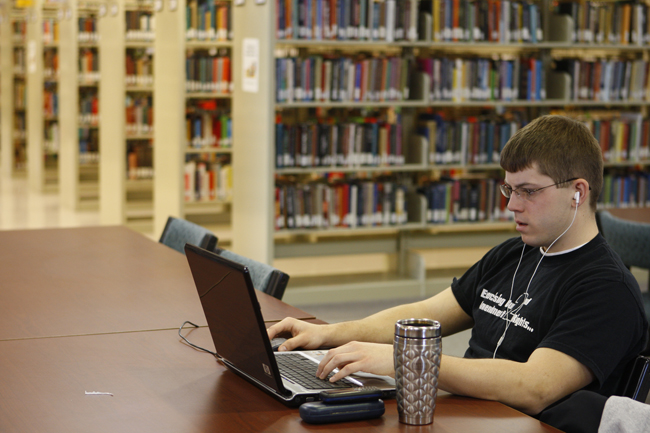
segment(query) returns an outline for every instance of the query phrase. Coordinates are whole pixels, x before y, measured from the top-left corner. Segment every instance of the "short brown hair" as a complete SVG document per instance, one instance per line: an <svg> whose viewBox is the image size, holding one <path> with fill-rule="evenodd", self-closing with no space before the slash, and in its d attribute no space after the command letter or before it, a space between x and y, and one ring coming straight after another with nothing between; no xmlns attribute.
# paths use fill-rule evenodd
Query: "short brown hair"
<svg viewBox="0 0 650 433"><path fill-rule="evenodd" d="M540 173L550 177L557 183L574 178L582 178L588 182L591 190L590 201L590 207L595 213L598 200L603 184L603 159L600 145L588 128L581 122L564 116L556 115L545 115L535 119L514 134L509 140L501 153L500 163L502 168L508 172L513 173L530 168L535 164ZM558 185L562 187L567 185Z"/></svg>

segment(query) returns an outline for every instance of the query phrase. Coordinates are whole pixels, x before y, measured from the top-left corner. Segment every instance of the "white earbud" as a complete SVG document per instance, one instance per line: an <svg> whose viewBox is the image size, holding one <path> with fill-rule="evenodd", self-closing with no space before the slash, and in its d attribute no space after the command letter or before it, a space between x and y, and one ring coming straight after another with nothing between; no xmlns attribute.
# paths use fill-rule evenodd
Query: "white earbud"
<svg viewBox="0 0 650 433"><path fill-rule="evenodd" d="M580 199L580 192L578 191L577 190L574 196L574 201L575 199L578 203Z"/></svg>

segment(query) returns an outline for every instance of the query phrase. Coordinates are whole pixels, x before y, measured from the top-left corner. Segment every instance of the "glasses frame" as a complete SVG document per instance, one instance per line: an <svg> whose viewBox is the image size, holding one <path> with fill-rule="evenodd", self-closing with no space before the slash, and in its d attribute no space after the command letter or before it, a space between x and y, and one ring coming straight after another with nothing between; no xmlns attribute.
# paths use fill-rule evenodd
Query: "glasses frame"
<svg viewBox="0 0 650 433"><path fill-rule="evenodd" d="M572 178L554 184L534 189L522 188L518 188L514 189L509 185L505 183L500 185L500 190L504 197L510 199L514 193L518 198L522 198L526 200L532 200L533 195L537 192L553 186L555 186L576 180L580 178Z"/></svg>

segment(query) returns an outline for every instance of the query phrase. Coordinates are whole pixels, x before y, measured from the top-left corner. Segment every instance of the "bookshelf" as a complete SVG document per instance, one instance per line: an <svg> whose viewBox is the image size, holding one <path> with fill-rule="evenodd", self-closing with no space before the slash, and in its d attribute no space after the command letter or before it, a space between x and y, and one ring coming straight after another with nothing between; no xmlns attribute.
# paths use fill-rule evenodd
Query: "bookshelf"
<svg viewBox="0 0 650 433"><path fill-rule="evenodd" d="M61 100L60 121L61 129L60 174L60 195L62 202L66 207L74 209L99 209L99 122L98 103L99 81L98 58L99 54L97 29L98 11L97 5L83 2L69 4L63 7L63 18L60 22L60 85Z"/></svg>
<svg viewBox="0 0 650 433"><path fill-rule="evenodd" d="M25 63L27 80L26 115L27 143L27 175L30 188L36 191L56 191L58 187L58 172L60 137L59 129L58 48L58 17L59 5L36 1L27 12L27 27L26 58Z"/></svg>
<svg viewBox="0 0 650 433"><path fill-rule="evenodd" d="M648 8L616 2L605 2L607 8L571 15L555 13L553 2L477 2L434 0L394 2L354 2L355 9L340 8L345 2L299 1L297 11L295 2L248 2L234 6L235 39L234 76L241 80L234 90L233 118L254 118L256 122L235 122L234 131L238 144L234 149L235 206L233 212L234 249L241 254L278 266L293 275L286 297L292 302L326 301L332 297L430 295L441 257L426 251L464 247L480 252L515 234L496 185L503 176L498 165L498 150L512 133L536 116L565 109L592 121L592 112L625 113L630 119L611 136L622 149L630 146L628 137L637 137L637 157L613 157L605 163L612 197L634 188L641 192L649 167L645 149L649 100L647 93L648 30L639 26ZM364 255L385 265L366 270L356 267L355 257ZM609 70L614 84L602 84L594 75L597 68ZM386 190L403 190L389 205L372 199L385 196ZM374 17L395 16L403 21L383 24ZM359 200L340 199L340 189L345 189ZM403 215L391 216L400 203ZM621 24L624 15L629 16L628 28ZM364 15L371 25L362 26Z"/></svg>
<svg viewBox="0 0 650 433"><path fill-rule="evenodd" d="M115 113L111 115L103 115L98 141L102 143L99 167L99 197L100 221L104 224L125 224L139 231L152 231L153 211L153 84L152 66L154 22L152 4L148 2L133 2L119 1L99 6L99 69L101 73L99 88L99 113Z"/></svg>
<svg viewBox="0 0 650 433"><path fill-rule="evenodd" d="M176 175L155 177L154 233L161 233L169 215L187 219L205 226L217 234L221 245L230 242L230 213L232 198L231 159L233 148L231 103L232 91L231 58L233 49L232 38L231 1L216 0L206 1L191 0L173 3L174 7L166 4L156 11L156 23L154 73L156 77L154 109L156 117L154 164L157 170Z"/></svg>
<svg viewBox="0 0 650 433"><path fill-rule="evenodd" d="M26 148L26 95L25 54L27 27L26 22L26 10L14 8L5 3L2 7L3 15L7 20L8 25L0 26L1 37L0 60L3 73L0 78L1 115L2 134L0 138L2 142L0 159L2 173L17 176L26 176L27 155Z"/></svg>

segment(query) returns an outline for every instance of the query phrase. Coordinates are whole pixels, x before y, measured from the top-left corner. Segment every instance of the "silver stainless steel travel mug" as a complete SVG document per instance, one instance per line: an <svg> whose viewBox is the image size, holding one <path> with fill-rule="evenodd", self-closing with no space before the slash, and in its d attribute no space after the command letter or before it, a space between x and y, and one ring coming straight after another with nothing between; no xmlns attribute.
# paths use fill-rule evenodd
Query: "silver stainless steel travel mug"
<svg viewBox="0 0 650 433"><path fill-rule="evenodd" d="M429 319L403 319L396 322L395 326L394 349L394 360L396 384L396 396L400 423L413 425L423 425L432 423L435 409L438 387L438 380L442 347L440 323Z"/></svg>

